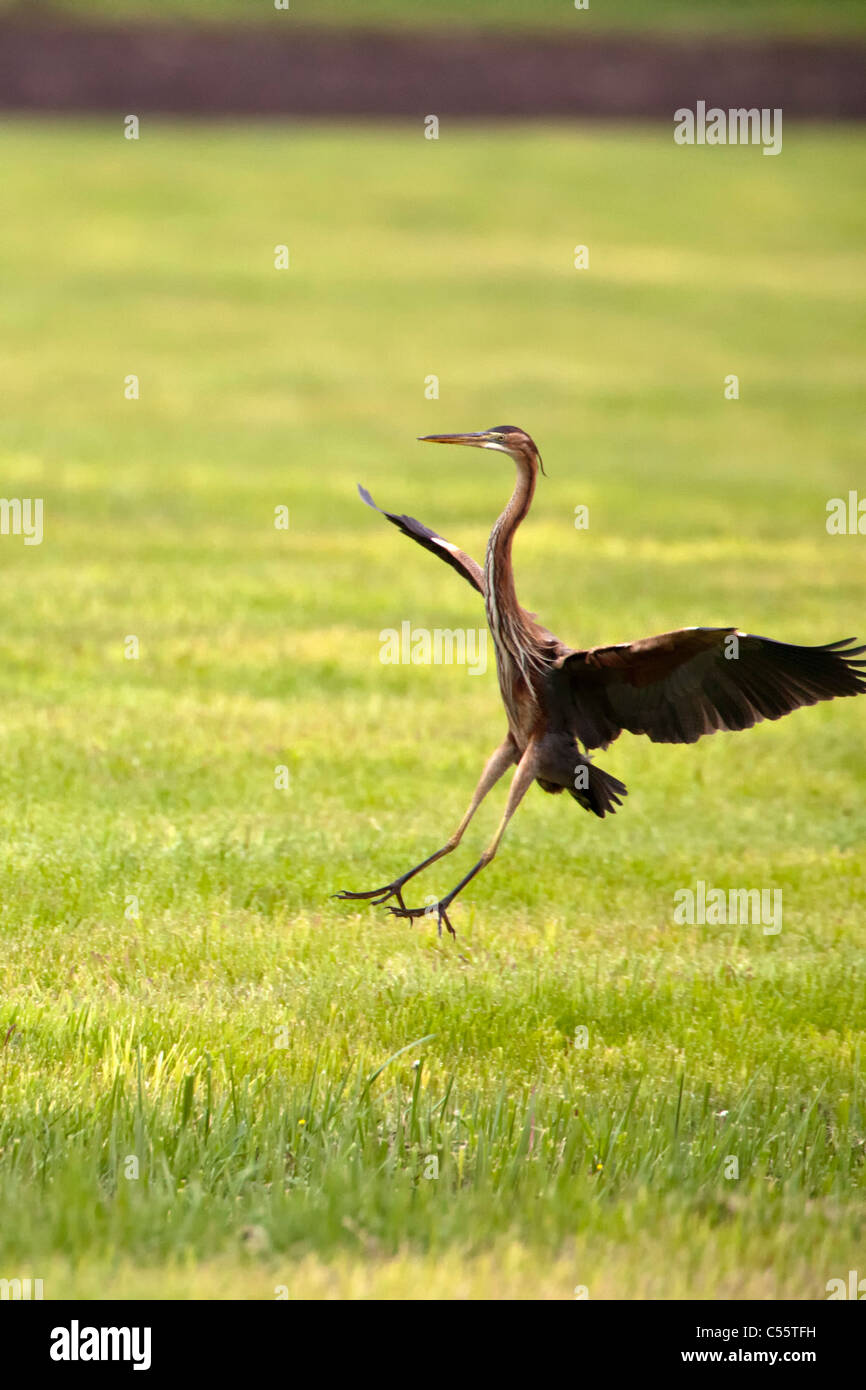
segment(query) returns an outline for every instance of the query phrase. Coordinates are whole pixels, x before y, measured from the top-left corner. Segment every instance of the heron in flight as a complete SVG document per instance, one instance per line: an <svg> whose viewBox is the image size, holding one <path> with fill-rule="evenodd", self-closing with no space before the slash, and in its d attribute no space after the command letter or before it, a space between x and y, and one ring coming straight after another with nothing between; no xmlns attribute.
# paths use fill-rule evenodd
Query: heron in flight
<svg viewBox="0 0 866 1390"><path fill-rule="evenodd" d="M816 646L797 646L727 628L689 627L628 643L579 649L566 646L524 610L517 599L511 554L515 532L530 510L541 460L532 438L521 428L501 426L481 432L425 436L422 442L468 446L504 454L516 464L516 483L511 499L491 531L483 568L463 551L412 517L382 512L403 533L450 565L482 595L496 655L498 679L509 725L505 739L489 758L464 816L445 845L387 885L365 892L342 891L336 897L385 904L397 918L412 919L436 913L440 937L443 925L456 936L447 912L456 896L493 859L512 816L533 781L550 794L568 791L578 804L599 817L615 813L627 791L623 783L591 762L589 750L607 747L625 730L660 743L691 743L718 730L739 731L818 701L866 693L866 646L854 646L852 638ZM480 859L452 890L431 907L411 908L404 903L403 889L412 878L456 848L479 805L498 780L513 766L515 770L500 824ZM367 491L359 486L361 500L380 511Z"/></svg>

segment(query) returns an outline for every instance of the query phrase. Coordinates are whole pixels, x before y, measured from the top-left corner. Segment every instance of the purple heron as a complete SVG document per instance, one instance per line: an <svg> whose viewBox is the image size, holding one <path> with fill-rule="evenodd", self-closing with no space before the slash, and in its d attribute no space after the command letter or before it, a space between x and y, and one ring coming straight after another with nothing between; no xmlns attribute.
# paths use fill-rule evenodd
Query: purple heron
<svg viewBox="0 0 866 1390"><path fill-rule="evenodd" d="M490 756L464 816L445 845L387 885L365 892L342 891L334 896L381 905L395 899L389 910L400 918L419 918L436 911L440 936L443 925L456 936L447 912L456 895L494 858L508 823L533 781L549 794L567 791L585 809L600 817L614 813L627 793L624 784L592 763L587 750L607 747L625 730L661 743L692 743L719 730L739 731L819 701L866 693L866 646L853 646L854 638L815 646L797 646L727 628L690 627L627 643L582 649L570 648L537 623L517 600L511 554L514 534L531 507L541 460L532 438L520 428L503 425L483 432L425 436L422 442L469 446L504 453L516 464L516 484L510 500L490 534L483 568L462 550L410 516L383 513L401 531L454 568L483 596L496 656L498 678L509 727L504 741ZM516 767L499 827L479 860L460 882L432 907L408 908L402 890L414 876L457 848L472 817L488 792L510 767ZM379 511L368 492L359 486L362 501Z"/></svg>

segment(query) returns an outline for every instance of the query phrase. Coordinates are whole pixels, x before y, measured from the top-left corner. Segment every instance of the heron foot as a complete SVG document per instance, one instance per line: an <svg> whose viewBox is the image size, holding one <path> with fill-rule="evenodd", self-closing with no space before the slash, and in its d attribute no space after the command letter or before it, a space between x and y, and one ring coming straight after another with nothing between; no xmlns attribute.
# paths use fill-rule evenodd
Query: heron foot
<svg viewBox="0 0 866 1390"><path fill-rule="evenodd" d="M397 918L406 920L419 919L431 916L435 913L437 917L438 934L441 938L443 923L451 935L456 939L457 935L448 917L447 909L450 904L450 897L423 908L406 908L402 901L400 907L389 906L387 910Z"/></svg>
<svg viewBox="0 0 866 1390"><path fill-rule="evenodd" d="M375 906L385 904L390 897L396 897L401 909L406 910L401 890L406 878L401 878L381 888L364 892L356 892L348 890L342 890L334 894L334 898L342 900L364 900L369 901Z"/></svg>

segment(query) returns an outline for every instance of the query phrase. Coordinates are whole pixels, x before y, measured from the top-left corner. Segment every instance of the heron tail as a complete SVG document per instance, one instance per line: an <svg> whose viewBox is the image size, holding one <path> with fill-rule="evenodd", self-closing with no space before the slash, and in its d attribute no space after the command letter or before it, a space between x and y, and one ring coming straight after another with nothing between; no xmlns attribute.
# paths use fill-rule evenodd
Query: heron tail
<svg viewBox="0 0 866 1390"><path fill-rule="evenodd" d="M581 757L578 763L575 788L569 789L574 799L585 809L602 818L607 814L615 814L627 792L626 786L617 778L597 767L587 759Z"/></svg>

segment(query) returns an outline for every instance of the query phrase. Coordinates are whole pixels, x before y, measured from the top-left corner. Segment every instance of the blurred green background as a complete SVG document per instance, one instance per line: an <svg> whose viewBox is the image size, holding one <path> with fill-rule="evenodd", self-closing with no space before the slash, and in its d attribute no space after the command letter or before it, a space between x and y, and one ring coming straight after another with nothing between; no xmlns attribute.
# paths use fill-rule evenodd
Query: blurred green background
<svg viewBox="0 0 866 1390"><path fill-rule="evenodd" d="M656 0L592 0L587 10L576 10L572 0L484 0L440 0L434 5L425 0L291 0L289 10L275 12L273 0L150 0L145 6L134 0L24 0L0 0L0 10L33 14L56 13L84 19L92 16L142 24L170 18L204 24L219 22L266 23L274 17L292 24L432 29L442 27L602 32L617 30L630 32L824 35L866 32L866 16L861 0L836 0L820 5L804 0Z"/></svg>
<svg viewBox="0 0 866 1390"><path fill-rule="evenodd" d="M477 595L357 502L356 481L479 555L513 482L504 459L416 445L418 434L517 423L537 437L549 473L515 548L520 598L571 643L623 640L687 623L732 624L802 643L863 634L863 538L826 535L826 499L866 485L863 463L864 135L856 128L787 127L781 158L747 147L679 149L666 129L454 125L434 143L417 126L187 125L145 120L137 143L115 121L5 121L6 217L0 226L5 315L1 452L4 495L45 497L45 543L2 537L0 1020L0 1272L46 1277L46 1295L271 1296L458 1296L619 1297L822 1297L826 1281L856 1266L863 1235L864 702L845 701L684 750L624 738L600 759L632 792L611 822L531 792L495 861L455 909L458 942L329 900L338 887L374 887L439 845L458 818L503 723L494 671L381 665L381 628L482 626ZM701 877L717 885L784 889L784 931L674 926L673 894ZM500 806L485 806L461 851L417 882L413 903L456 882L496 823ZM590 530L574 530L576 505L589 505ZM589 270L574 269L575 245L589 246ZM290 507L290 530L274 529L276 506ZM289 245L290 269L273 268L277 245ZM127 635L139 636L140 659L123 659ZM740 400L723 397L728 374L740 377ZM140 377L140 400L123 399L130 373Z"/></svg>

